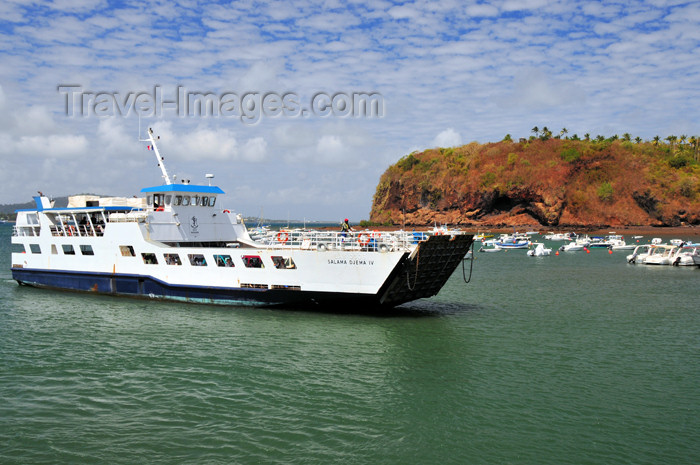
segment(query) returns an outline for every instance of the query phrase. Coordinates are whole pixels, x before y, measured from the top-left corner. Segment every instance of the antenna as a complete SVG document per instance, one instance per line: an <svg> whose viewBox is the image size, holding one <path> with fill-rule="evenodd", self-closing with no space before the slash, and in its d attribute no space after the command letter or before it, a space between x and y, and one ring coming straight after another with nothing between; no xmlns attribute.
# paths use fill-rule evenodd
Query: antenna
<svg viewBox="0 0 700 465"><path fill-rule="evenodd" d="M166 185L172 184L171 180L169 176L165 167L164 160L160 155L159 151L156 144L156 140L154 137L152 128L148 128L147 135L148 133L148 139L144 140L139 140L145 142L150 141L158 162L158 166L161 168L162 176L165 181Z"/></svg>
<svg viewBox="0 0 700 465"><path fill-rule="evenodd" d="M211 179L215 178L213 174L206 174L205 176L208 180L209 186L211 186Z"/></svg>

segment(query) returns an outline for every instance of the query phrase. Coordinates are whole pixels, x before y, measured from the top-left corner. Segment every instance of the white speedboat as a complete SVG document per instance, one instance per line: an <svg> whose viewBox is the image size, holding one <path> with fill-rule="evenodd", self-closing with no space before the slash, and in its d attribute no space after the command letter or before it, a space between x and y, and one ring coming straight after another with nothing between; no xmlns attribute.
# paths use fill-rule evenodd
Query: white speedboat
<svg viewBox="0 0 700 465"><path fill-rule="evenodd" d="M640 264L644 263L644 259L649 255L650 251L654 246L650 244L643 244L635 247L635 248L632 254L628 254L626 258L628 263L635 264L639 263Z"/></svg>
<svg viewBox="0 0 700 465"><path fill-rule="evenodd" d="M500 252L504 250L504 249L494 244L484 244L479 250L479 252L485 253Z"/></svg>
<svg viewBox="0 0 700 465"><path fill-rule="evenodd" d="M568 233L558 233L550 232L542 237L546 240L555 241L569 241L574 240L577 236L574 232Z"/></svg>
<svg viewBox="0 0 700 465"><path fill-rule="evenodd" d="M625 240L623 235L612 234L607 236L606 239L609 243L612 250L634 250L637 244L627 244Z"/></svg>
<svg viewBox="0 0 700 465"><path fill-rule="evenodd" d="M636 245L630 245L628 246L624 240L623 236L616 234L612 233L605 236L595 236L590 239L590 243L587 247L594 248L605 248L617 250L633 250Z"/></svg>
<svg viewBox="0 0 700 465"><path fill-rule="evenodd" d="M675 266L692 266L696 265L696 257L700 256L700 244L690 244L678 248L675 253L671 260L671 264Z"/></svg>
<svg viewBox="0 0 700 465"><path fill-rule="evenodd" d="M578 236L574 241L564 245L559 248L560 251L571 252L586 250L586 249L590 243L590 238L587 236Z"/></svg>
<svg viewBox="0 0 700 465"><path fill-rule="evenodd" d="M527 255L530 256L540 257L541 256L547 256L551 254L552 250L551 248L546 248L543 243L532 243L532 245L536 247L527 251Z"/></svg>
<svg viewBox="0 0 700 465"><path fill-rule="evenodd" d="M436 294L461 262L473 242L473 235L455 232L427 236L419 241L411 232L340 232L297 230L272 232L260 231L257 242L250 235L241 216L221 206L221 188L209 185L176 184L167 172L153 133L149 128L147 141L155 153L165 184L142 189L143 197L131 199L72 197L68 208L56 208L51 200L43 194L35 197L36 208L18 211L12 238L13 246L22 250L11 254L12 276L20 285L191 302L242 305L319 305L391 306Z"/></svg>
<svg viewBox="0 0 700 465"><path fill-rule="evenodd" d="M585 246L583 244L575 242L571 242L560 247L558 251L571 252L580 251L584 250Z"/></svg>
<svg viewBox="0 0 700 465"><path fill-rule="evenodd" d="M672 259L678 247L673 245L665 244L660 244L658 245L654 245L650 251L648 256L644 258L643 263L649 265L672 265Z"/></svg>
<svg viewBox="0 0 700 465"><path fill-rule="evenodd" d="M498 239L486 242L491 242L495 245L503 249L525 249L529 248L530 242L529 238L527 236L517 233L511 235L507 234L502 234Z"/></svg>

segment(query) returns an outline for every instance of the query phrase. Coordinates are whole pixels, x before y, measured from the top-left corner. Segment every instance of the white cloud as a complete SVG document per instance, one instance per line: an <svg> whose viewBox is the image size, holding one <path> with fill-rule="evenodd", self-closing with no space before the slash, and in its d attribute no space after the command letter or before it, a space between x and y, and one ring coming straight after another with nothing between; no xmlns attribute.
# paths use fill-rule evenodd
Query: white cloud
<svg viewBox="0 0 700 465"><path fill-rule="evenodd" d="M498 15L499 10L495 6L487 4L472 4L467 7L466 10L467 15L471 17L492 17Z"/></svg>
<svg viewBox="0 0 700 465"><path fill-rule="evenodd" d="M246 141L241 151L242 153L242 158L248 161L255 162L261 162L265 160L267 156L267 142L261 137L256 137Z"/></svg>
<svg viewBox="0 0 700 465"><path fill-rule="evenodd" d="M190 129L177 128L169 121L160 121L152 125L154 136L160 137L158 147L162 155L180 162L194 163L209 162L213 161L218 163L229 161L257 163L264 162L267 158L267 143L263 137L252 137L241 144L233 131L222 128L213 129L206 126L200 126Z"/></svg>
<svg viewBox="0 0 700 465"><path fill-rule="evenodd" d="M438 134L433 141L432 144L433 147L441 147L445 148L459 146L463 144L461 135L452 128L448 128Z"/></svg>
<svg viewBox="0 0 700 465"><path fill-rule="evenodd" d="M318 139L316 146L316 154L318 155L318 159L325 163L333 161L341 161L346 154L346 149L339 136L333 135L324 135Z"/></svg>
<svg viewBox="0 0 700 465"><path fill-rule="evenodd" d="M501 7L503 11L507 11L530 10L544 8L549 4L548 0L508 0L503 3Z"/></svg>
<svg viewBox="0 0 700 465"><path fill-rule="evenodd" d="M568 106L582 103L585 99L585 95L575 83L571 82L564 82L548 76L547 73L537 69L532 69L515 78L514 83L514 90L507 98L501 101L502 106L519 106L536 109L547 107L564 106Z"/></svg>
<svg viewBox="0 0 700 465"><path fill-rule="evenodd" d="M29 157L46 158L67 158L86 153L89 144L87 138L82 135L56 135L46 136L22 136L16 143L13 152Z"/></svg>

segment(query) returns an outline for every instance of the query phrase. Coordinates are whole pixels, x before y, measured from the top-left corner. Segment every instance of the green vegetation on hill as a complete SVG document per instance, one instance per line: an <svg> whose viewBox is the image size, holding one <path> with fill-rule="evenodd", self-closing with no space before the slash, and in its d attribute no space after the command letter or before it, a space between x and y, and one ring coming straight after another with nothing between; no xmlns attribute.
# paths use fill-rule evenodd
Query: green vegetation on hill
<svg viewBox="0 0 700 465"><path fill-rule="evenodd" d="M538 224L553 226L562 225L667 225L700 224L700 161L697 137L670 136L663 140L659 137L645 142L628 134L610 137L568 136L565 128L555 137L546 127L541 130L535 126L532 137L514 142L509 134L501 142L481 144L474 142L460 147L433 149L407 155L388 168L381 178L375 193L370 220L376 223L413 224L429 224L436 222L455 224L494 225Z"/></svg>

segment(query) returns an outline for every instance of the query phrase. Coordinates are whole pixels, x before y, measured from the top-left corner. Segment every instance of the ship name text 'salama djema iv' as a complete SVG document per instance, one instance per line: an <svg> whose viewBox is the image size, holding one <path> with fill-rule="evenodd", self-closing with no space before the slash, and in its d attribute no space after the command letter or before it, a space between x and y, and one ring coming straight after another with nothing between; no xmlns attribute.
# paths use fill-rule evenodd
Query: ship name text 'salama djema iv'
<svg viewBox="0 0 700 465"><path fill-rule="evenodd" d="M167 172L152 132L149 128L147 142L156 155L165 183L159 186L143 188L141 198L123 198L88 196L71 196L67 208L55 208L53 202L44 194L35 197L36 209L18 211L13 233L12 276L18 283L31 286L191 302L265 306L278 305L341 304L385 307L435 295L462 261L473 240L473 235L460 233L434 234L407 232L290 230L272 231L252 238L240 216L220 206L218 196L224 193L218 186L175 183Z"/></svg>

